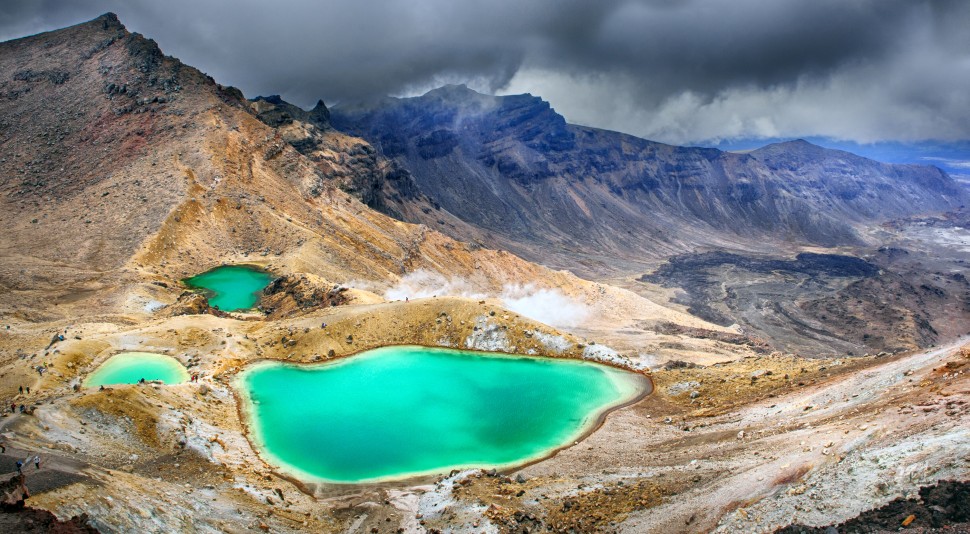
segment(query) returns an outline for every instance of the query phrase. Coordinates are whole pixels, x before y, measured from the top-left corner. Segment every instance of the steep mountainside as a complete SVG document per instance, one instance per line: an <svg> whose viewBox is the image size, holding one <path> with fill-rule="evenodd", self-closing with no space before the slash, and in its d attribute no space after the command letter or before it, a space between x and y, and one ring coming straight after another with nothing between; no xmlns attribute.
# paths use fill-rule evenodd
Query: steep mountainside
<svg viewBox="0 0 970 534"><path fill-rule="evenodd" d="M623 134L567 124L545 101L528 94L493 98L459 86L446 86L415 98L385 99L374 104L332 109L331 121L336 128L367 139L378 151L410 171L421 192L464 221L487 232L488 245L505 247L532 260L589 274L613 273L627 261L656 258L705 246L739 246L767 249L778 243L832 246L863 242L854 224L923 212L944 211L965 204L968 195L943 172L933 167L882 164L843 152L823 149L802 141L773 145L744 155L711 149L668 146ZM433 217L419 216L415 220L434 225Z"/></svg>
<svg viewBox="0 0 970 534"><path fill-rule="evenodd" d="M323 177L341 190L353 196L371 208L400 220L413 221L430 221L436 229L447 230L449 234L467 241L482 242L481 231L442 209L440 205L421 193L410 172L396 162L378 154L371 144L363 139L345 134L332 128L330 124L330 112L320 100L312 110L306 111L281 99L278 95L254 98L249 106L261 121L277 130L283 139L299 152L314 162Z"/></svg>
<svg viewBox="0 0 970 534"><path fill-rule="evenodd" d="M738 242L776 235L765 220L745 230L743 217L780 216L798 239L858 240L849 222L911 210L890 193L946 207L949 183L931 169L890 168L829 152L785 170L791 147L743 155L669 147L611 133L569 126L545 104L528 96L497 99L450 87L425 98L449 101L414 110L372 143L331 127L323 104L308 113L271 96L253 101L171 57L109 15L69 28L0 44L0 400L14 409L0 416L0 477L7 480L0 532L88 526L104 532L453 532L589 531L648 532L770 531L792 523L833 524L940 480L970 478L970 350L969 335L928 352L847 359L845 349L876 344L894 350L964 336L970 309L968 214L913 218L867 229L863 239L896 237L876 258L814 252L793 258L754 258L715 251L671 258L644 281L623 280L674 304L664 307L621 288L584 280L479 244L508 242L546 262L540 245L555 251L554 261L618 269L622 254L662 255L706 243ZM589 424L597 429L530 464L488 471L473 469L371 484L328 484L281 466L255 438L238 373L261 360L323 366L372 348L411 344L599 361L648 375L643 397ZM229 313L213 310L204 295L187 291L180 279L218 265L240 263L264 267L276 276L254 311ZM119 352L167 353L194 376L181 384L145 383L84 387L92 372ZM877 183L891 170L910 185L872 193L883 203L871 212L848 212L869 190L837 196L821 181L822 194L795 196L819 171L857 175L868 164ZM814 360L774 352L776 341L751 335L790 331L790 314L799 322L788 345L830 345L838 357ZM771 185L773 195L714 196L735 189L743 168L754 192ZM479 112L463 123L449 110L457 98ZM830 199L834 206L797 220L791 213ZM311 402L295 384L287 384L293 403ZM16 463L30 454L43 459L17 474ZM521 394L502 387L469 391L479 395ZM506 440L504 429L469 438ZM338 401L319 408L323 414L346 407ZM421 101L385 102L386 111ZM717 324L680 311L688 307Z"/></svg>
<svg viewBox="0 0 970 534"><path fill-rule="evenodd" d="M283 273L310 272L332 283L355 282L380 292L415 270L461 279L473 290L495 295L512 282L596 295L601 293L593 284L531 264L512 255L454 241L423 226L407 224L378 213L340 189L368 174L362 168L385 172L365 142L326 130L324 106L304 117L333 144L319 149L335 161L328 173L325 157L316 162L301 155L284 140L296 125L278 116L279 130L262 123L239 91L221 86L201 72L161 53L154 41L130 32L110 13L88 23L0 44L0 224L5 230L0 246L0 311L35 321L98 313L145 313L151 311L150 301L170 302L178 294L177 280L223 263L255 262Z"/></svg>

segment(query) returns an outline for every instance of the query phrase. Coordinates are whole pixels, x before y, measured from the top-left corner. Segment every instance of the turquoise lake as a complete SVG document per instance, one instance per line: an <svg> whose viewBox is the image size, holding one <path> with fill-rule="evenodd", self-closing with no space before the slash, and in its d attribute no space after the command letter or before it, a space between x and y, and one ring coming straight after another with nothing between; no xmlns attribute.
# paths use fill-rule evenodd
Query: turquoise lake
<svg viewBox="0 0 970 534"><path fill-rule="evenodd" d="M84 387L95 387L103 385L130 384L138 383L143 377L146 381L159 380L166 384L174 384L184 382L189 379L189 374L183 365L176 359L166 355L143 352L128 352L118 354L110 358L102 364L84 380Z"/></svg>
<svg viewBox="0 0 970 534"><path fill-rule="evenodd" d="M274 279L271 274L257 268L246 266L221 266L193 277L185 279L184 283L192 288L203 289L208 299L210 305L226 312L252 309L259 300L259 293Z"/></svg>
<svg viewBox="0 0 970 534"><path fill-rule="evenodd" d="M234 385L240 391L253 442L264 459L282 471L305 481L340 483L370 482L445 472L458 467L506 468L544 457L560 447L569 445L592 429L607 410L633 400L650 386L643 376L604 366L573 360L536 358L409 346L385 347L326 364L298 365L275 362L258 362L239 374Z"/></svg>

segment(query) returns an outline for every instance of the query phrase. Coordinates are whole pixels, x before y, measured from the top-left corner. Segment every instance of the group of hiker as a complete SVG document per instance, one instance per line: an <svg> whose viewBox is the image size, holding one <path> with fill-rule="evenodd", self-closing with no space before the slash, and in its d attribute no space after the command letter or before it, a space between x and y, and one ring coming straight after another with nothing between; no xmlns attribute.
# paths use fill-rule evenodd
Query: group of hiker
<svg viewBox="0 0 970 534"><path fill-rule="evenodd" d="M30 386L19 386L18 390L20 395L30 394ZM10 406L10 412L15 414L18 410L18 403L14 401ZM27 412L28 408L25 404L19 404L19 412L23 413Z"/></svg>
<svg viewBox="0 0 970 534"><path fill-rule="evenodd" d="M23 474L23 466L32 463L34 463L36 469L39 470L41 461L39 456L35 455L32 457L28 455L23 461L19 460L16 462L16 466L18 474Z"/></svg>

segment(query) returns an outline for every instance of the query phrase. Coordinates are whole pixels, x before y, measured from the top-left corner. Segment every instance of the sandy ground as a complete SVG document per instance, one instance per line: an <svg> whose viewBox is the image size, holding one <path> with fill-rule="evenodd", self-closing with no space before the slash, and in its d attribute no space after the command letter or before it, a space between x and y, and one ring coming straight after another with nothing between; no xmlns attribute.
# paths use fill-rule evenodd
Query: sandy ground
<svg viewBox="0 0 970 534"><path fill-rule="evenodd" d="M773 369L774 373L795 369L804 385L776 385L745 391L731 384L741 404L718 415L694 407L688 394L669 396L663 386L637 406L612 414L605 426L591 437L551 459L522 470L525 484L511 484L509 493L491 478L468 474L472 482L461 486L461 478L447 480L419 496L424 523L443 529L454 528L456 521L469 532L484 521L476 514L492 515L499 530L510 531L527 524L550 524L554 530L641 532L769 532L788 524L826 525L846 519L941 479L965 479L970 471L970 446L967 441L970 352L959 353L956 343L935 350L886 360L857 361L843 369L833 369L831 361L807 370L769 359L745 361L723 367L726 376L741 375L749 382L751 374ZM665 372L657 372L654 377L662 384Z"/></svg>
<svg viewBox="0 0 970 534"><path fill-rule="evenodd" d="M686 367L654 370L655 393L637 404L610 414L602 427L585 440L519 472L491 476L475 471L379 485L307 487L278 476L253 450L240 423L231 379L247 362L263 358L297 361L323 361L386 344L410 343L541 354L556 357L596 358L633 368L645 365L640 355L625 356L501 308L495 301L460 298L428 298L401 302L375 303L326 308L277 322L205 315L156 318L136 323L34 324L23 322L4 328L3 349L8 357L0 381L6 401L28 406L32 412L0 418L0 430L9 447L60 459L50 469L63 473L29 501L66 518L87 511L95 526L107 531L245 531L249 530L350 532L443 531L514 531L520 527L638 532L765 531L791 523L826 524L847 518L942 478L966 478L970 470L967 440L970 355L955 343L926 352L883 358L805 360L780 354L742 356L708 367ZM81 377L118 351L138 349L174 355L202 378L200 384L120 386L105 391L74 389ZM66 339L45 350L53 331L62 332ZM19 385L31 386L31 395L17 393ZM39 364L48 368L42 376L33 369Z"/></svg>

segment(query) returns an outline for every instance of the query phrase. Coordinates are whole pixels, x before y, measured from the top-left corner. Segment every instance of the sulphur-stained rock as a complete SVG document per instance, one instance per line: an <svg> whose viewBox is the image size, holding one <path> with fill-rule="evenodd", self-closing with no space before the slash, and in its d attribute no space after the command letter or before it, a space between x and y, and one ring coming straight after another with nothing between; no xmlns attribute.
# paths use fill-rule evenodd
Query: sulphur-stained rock
<svg viewBox="0 0 970 534"><path fill-rule="evenodd" d="M317 276L310 274L301 273L299 274L287 274L276 279L264 289L261 306L271 319L283 318L315 309L338 306L348 303L350 299L349 289L331 283Z"/></svg>
<svg viewBox="0 0 970 534"><path fill-rule="evenodd" d="M429 212L437 206L420 193L410 172L384 157L367 141L334 130L330 124L330 112L321 100L312 110L306 111L281 99L279 95L257 97L250 102L250 109L262 122L275 128L283 140L316 164L320 182L311 188L315 195L321 194L324 183L332 184L374 209L397 218L405 218L402 208L406 202L412 210L416 208ZM282 151L281 143L273 153L274 157Z"/></svg>
<svg viewBox="0 0 970 534"><path fill-rule="evenodd" d="M78 533L95 533L99 531L90 525L87 513L72 517L66 520L61 520L49 511L25 506L25 500L30 497L26 485L26 476L22 474L14 477L7 481L0 483L0 532L73 534Z"/></svg>
<svg viewBox="0 0 970 534"><path fill-rule="evenodd" d="M23 508L25 499L29 497L29 492L26 486L26 478L22 473L4 482L0 483L0 508L6 511L9 510Z"/></svg>
<svg viewBox="0 0 970 534"><path fill-rule="evenodd" d="M181 294L176 302L167 307L170 316L189 315L210 314L218 316L227 316L227 314L209 305L208 299L202 294L188 291Z"/></svg>

